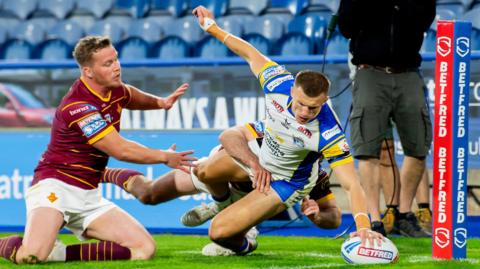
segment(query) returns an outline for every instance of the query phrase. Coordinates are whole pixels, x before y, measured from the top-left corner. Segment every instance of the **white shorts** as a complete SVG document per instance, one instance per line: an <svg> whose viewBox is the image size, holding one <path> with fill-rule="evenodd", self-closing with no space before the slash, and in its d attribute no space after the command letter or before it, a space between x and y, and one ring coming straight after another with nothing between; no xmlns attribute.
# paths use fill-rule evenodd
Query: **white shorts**
<svg viewBox="0 0 480 269"><path fill-rule="evenodd" d="M116 205L102 197L100 189L86 190L65 183L59 180L53 178L49 178L41 181L27 190L25 197L26 202L27 218L28 219L31 211L40 207L46 207L53 208L59 211L63 214L66 228L73 232L80 240L88 240L83 235L85 231L92 222L100 216L110 210L117 207Z"/></svg>

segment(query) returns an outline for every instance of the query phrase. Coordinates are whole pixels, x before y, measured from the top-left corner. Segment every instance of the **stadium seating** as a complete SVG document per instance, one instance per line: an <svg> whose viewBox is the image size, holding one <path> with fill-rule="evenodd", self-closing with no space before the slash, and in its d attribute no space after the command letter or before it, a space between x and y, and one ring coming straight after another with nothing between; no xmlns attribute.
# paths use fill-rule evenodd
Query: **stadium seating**
<svg viewBox="0 0 480 269"><path fill-rule="evenodd" d="M284 56L307 55L313 54L314 51L313 46L311 39L300 33L290 33L285 35L279 40L278 45L279 49L278 54Z"/></svg>
<svg viewBox="0 0 480 269"><path fill-rule="evenodd" d="M436 31L437 27L437 21L440 20L451 20L456 19L457 14L455 14L452 10L448 9L445 9L441 7L437 7L435 19L429 28Z"/></svg>
<svg viewBox="0 0 480 269"><path fill-rule="evenodd" d="M266 38L262 35L255 33L245 34L244 38L247 42L251 43L255 48L263 54L268 55L269 55L273 54L271 42Z"/></svg>
<svg viewBox="0 0 480 269"><path fill-rule="evenodd" d="M45 12L57 18L58 19L63 19L67 17L73 10L75 6L75 0L40 0L38 3L38 8L35 12Z"/></svg>
<svg viewBox="0 0 480 269"><path fill-rule="evenodd" d="M6 41L0 48L0 57L1 59L10 60L23 60L32 58L33 50L33 45L31 44L27 41L23 40L14 39L12 40Z"/></svg>
<svg viewBox="0 0 480 269"><path fill-rule="evenodd" d="M472 29L471 40L472 42L471 46L471 50L480 50L480 30L474 28Z"/></svg>
<svg viewBox="0 0 480 269"><path fill-rule="evenodd" d="M119 42L124 39L124 32L121 27L118 26L115 22L103 21L97 21L87 32L87 34L92 35L94 35L109 36L112 42L115 44Z"/></svg>
<svg viewBox="0 0 480 269"><path fill-rule="evenodd" d="M145 16L148 12L150 8L150 1L148 0L115 0L112 9L110 9L109 14L112 15L127 15L136 18L140 18Z"/></svg>
<svg viewBox="0 0 480 269"><path fill-rule="evenodd" d="M277 18L277 17L266 15L264 16L257 17L250 22L245 23L245 37L251 34L256 34L262 36L267 39L269 43L274 44L277 40L281 38L285 31L284 22Z"/></svg>
<svg viewBox="0 0 480 269"><path fill-rule="evenodd" d="M349 47L349 41L345 38L337 31L333 33L331 40L329 40L327 49L327 53L330 55L348 55Z"/></svg>
<svg viewBox="0 0 480 269"><path fill-rule="evenodd" d="M35 45L45 40L46 36L46 30L42 24L36 23L29 21L23 21L23 22L16 26L12 34L13 39L25 40L29 42L30 44Z"/></svg>
<svg viewBox="0 0 480 269"><path fill-rule="evenodd" d="M309 0L308 6L304 9L304 12L311 12L324 11L335 12L339 9L338 8L340 1L336 0Z"/></svg>
<svg viewBox="0 0 480 269"><path fill-rule="evenodd" d="M454 14L461 15L465 12L465 7L460 3L454 3L438 4L437 2L437 8L442 9L446 9L451 10Z"/></svg>
<svg viewBox="0 0 480 269"><path fill-rule="evenodd" d="M114 4L114 0L100 0L102 1L94 0L77 0L76 5L76 10L74 10L74 13L86 13L94 15L97 19L103 18L106 13L112 8Z"/></svg>
<svg viewBox="0 0 480 269"><path fill-rule="evenodd" d="M170 23L164 27L165 35L168 36L177 36L181 38L192 45L194 44L203 38L204 34L203 30L199 27L196 19L192 16L187 16L175 20Z"/></svg>
<svg viewBox="0 0 480 269"><path fill-rule="evenodd" d="M461 17L464 20L473 22L472 23L472 27L477 29L480 30L480 7L476 8L475 8L467 12Z"/></svg>
<svg viewBox="0 0 480 269"><path fill-rule="evenodd" d="M45 41L41 43L35 48L34 57L40 59L47 61L52 60L63 60L67 59L72 58L71 52L72 54L73 47L63 40L59 39L51 39Z"/></svg>
<svg viewBox="0 0 480 269"><path fill-rule="evenodd" d="M17 18L12 16L13 17L4 17L0 16L0 27L6 29L7 33L10 34L11 34L14 28L22 21Z"/></svg>
<svg viewBox="0 0 480 269"><path fill-rule="evenodd" d="M151 55L154 58L167 59L184 58L190 56L190 46L184 40L179 37L175 36L170 36L161 40L161 41L154 45Z"/></svg>
<svg viewBox="0 0 480 269"><path fill-rule="evenodd" d="M153 21L143 20L134 20L130 25L127 32L127 37L138 37L142 39L148 43L151 44L155 43L163 37L163 31L159 24Z"/></svg>
<svg viewBox="0 0 480 269"><path fill-rule="evenodd" d="M84 36L84 30L77 24L73 22L67 21L60 21L47 32L47 39L59 39L63 40L68 44L72 46L75 45L78 40Z"/></svg>
<svg viewBox="0 0 480 269"><path fill-rule="evenodd" d="M265 10L265 14L272 13L288 13L295 16L299 15L308 5L308 0L271 0L269 7Z"/></svg>
<svg viewBox="0 0 480 269"><path fill-rule="evenodd" d="M425 32L424 42L423 40L422 46L420 50L420 53L431 53L435 52L436 44L436 30L430 29L426 34Z"/></svg>
<svg viewBox="0 0 480 269"><path fill-rule="evenodd" d="M205 7L213 12L213 14L216 18L225 15L227 11L227 7L228 1L226 0L193 0L195 1L190 0L190 10L192 10L196 7L200 5L205 6Z"/></svg>
<svg viewBox="0 0 480 269"><path fill-rule="evenodd" d="M265 10L268 6L269 1L267 0L230 0L228 9L227 13L230 14L251 14L257 16Z"/></svg>
<svg viewBox="0 0 480 269"><path fill-rule="evenodd" d="M144 40L138 37L131 37L124 40L117 45L120 60L121 59L127 59L131 60L140 59L144 59L148 57L149 55L149 49L150 47L148 43Z"/></svg>
<svg viewBox="0 0 480 269"><path fill-rule="evenodd" d="M6 28L0 26L0 44L4 43L7 40L8 36L8 32Z"/></svg>
<svg viewBox="0 0 480 269"><path fill-rule="evenodd" d="M18 18L24 20L28 18L37 8L37 0L3 0L2 12L12 14Z"/></svg>
<svg viewBox="0 0 480 269"><path fill-rule="evenodd" d="M124 15L109 15L104 18L104 21L112 22L116 23L119 27L121 27L124 32L127 32L129 26L134 19L132 19L132 17Z"/></svg>
<svg viewBox="0 0 480 269"><path fill-rule="evenodd" d="M207 36L202 40L198 43L197 47L196 56L203 58L221 58L226 57L231 55L228 48L226 46L216 39L210 36Z"/></svg>
<svg viewBox="0 0 480 269"><path fill-rule="evenodd" d="M295 17L288 25L287 33L300 33L304 35L309 38L314 46L314 51L319 54L323 53L324 44L325 42L327 22L321 17L316 14L307 14Z"/></svg>
<svg viewBox="0 0 480 269"><path fill-rule="evenodd" d="M221 17L217 20L217 24L223 29L232 34L238 36L242 36L244 32L244 23L252 21L254 17L253 16L241 15L231 15L229 16Z"/></svg>
<svg viewBox="0 0 480 269"><path fill-rule="evenodd" d="M69 21L73 22L79 25L86 31L90 30L93 25L98 21L92 14L86 13L73 13L72 16L69 17L68 20Z"/></svg>
<svg viewBox="0 0 480 269"><path fill-rule="evenodd" d="M188 8L188 4L187 0L152 0L151 7L149 14L149 16L168 15L176 17L180 17L186 13Z"/></svg>

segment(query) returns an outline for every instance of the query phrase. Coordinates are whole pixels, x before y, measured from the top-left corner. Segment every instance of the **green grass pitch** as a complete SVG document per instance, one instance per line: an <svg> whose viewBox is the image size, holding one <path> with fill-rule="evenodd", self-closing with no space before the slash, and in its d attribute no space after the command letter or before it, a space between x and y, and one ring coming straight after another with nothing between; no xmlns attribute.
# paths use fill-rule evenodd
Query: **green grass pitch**
<svg viewBox="0 0 480 269"><path fill-rule="evenodd" d="M14 265L1 258L0 263L0 268L66 268L70 269L97 268L120 268L124 269L137 268L204 268L208 269L253 268L284 269L344 268L386 268L387 265L354 266L346 264L341 257L340 249L343 239L336 240L328 238L294 237L258 236L259 247L256 251L246 257L205 257L201 255L202 246L210 241L206 236L162 235L154 235L157 245L157 252L155 258L149 261L86 262L56 263L49 263L37 265ZM400 251L400 258L397 264L387 266L393 268L414 268L425 269L436 268L447 269L480 268L480 239L470 239L467 244L468 248L467 253L468 260L446 261L431 260L431 239L392 238ZM71 235L61 235L62 241L67 244L79 242ZM1 238L8 234L0 234Z"/></svg>

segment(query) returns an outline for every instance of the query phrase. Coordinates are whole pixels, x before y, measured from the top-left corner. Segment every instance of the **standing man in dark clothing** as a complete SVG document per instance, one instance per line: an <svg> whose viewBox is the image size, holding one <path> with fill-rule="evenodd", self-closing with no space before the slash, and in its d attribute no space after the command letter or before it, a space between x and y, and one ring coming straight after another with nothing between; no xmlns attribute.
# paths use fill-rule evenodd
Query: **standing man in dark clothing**
<svg viewBox="0 0 480 269"><path fill-rule="evenodd" d="M339 27L342 34L350 40L350 51L353 55L352 63L357 67L353 90L353 110L351 116L351 139L355 158L359 159L359 170L364 188L369 199L368 204L373 226L381 225L379 210L379 156L382 142L389 127L389 118L393 119L399 134L405 155L400 177L401 181L399 215L395 222L395 228L403 235L414 237L428 236L418 225L415 215L411 211L412 201L425 168L425 161L432 139L432 130L424 88L424 83L418 69L422 61L419 51L422 44L424 35L435 18L435 0L342 0L339 9Z"/></svg>

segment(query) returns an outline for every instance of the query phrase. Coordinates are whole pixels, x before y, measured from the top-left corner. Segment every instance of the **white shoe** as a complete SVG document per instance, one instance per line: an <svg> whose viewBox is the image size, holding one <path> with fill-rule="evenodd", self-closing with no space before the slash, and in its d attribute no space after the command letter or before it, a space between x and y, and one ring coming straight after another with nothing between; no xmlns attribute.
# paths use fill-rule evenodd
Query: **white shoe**
<svg viewBox="0 0 480 269"><path fill-rule="evenodd" d="M218 203L214 202L210 202L209 204L202 203L201 205L195 207L188 211L181 217L181 221L183 225L190 227L195 227L200 225L211 219L221 211L221 207Z"/></svg>
<svg viewBox="0 0 480 269"><path fill-rule="evenodd" d="M204 246L202 250L202 255L207 256L233 256L237 254L233 251L227 248L225 248L213 242Z"/></svg>
<svg viewBox="0 0 480 269"><path fill-rule="evenodd" d="M255 226L251 228L246 234L247 240L248 238L253 239L257 239L255 238L259 235L259 231L256 228Z"/></svg>
<svg viewBox="0 0 480 269"><path fill-rule="evenodd" d="M57 239L51 252L47 258L46 261L53 262L65 262L66 260L66 245L61 242L61 241Z"/></svg>

